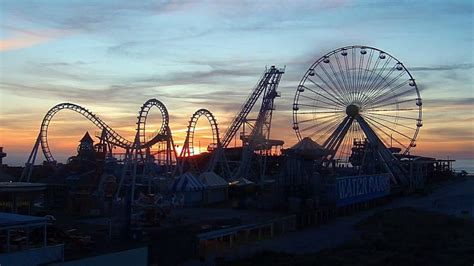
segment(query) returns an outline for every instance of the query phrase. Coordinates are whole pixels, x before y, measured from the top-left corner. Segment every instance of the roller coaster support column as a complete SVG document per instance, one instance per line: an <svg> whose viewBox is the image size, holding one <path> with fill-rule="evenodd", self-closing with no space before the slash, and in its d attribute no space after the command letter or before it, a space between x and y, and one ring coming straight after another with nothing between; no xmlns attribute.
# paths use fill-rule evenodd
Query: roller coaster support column
<svg viewBox="0 0 474 266"><path fill-rule="evenodd" d="M26 182L30 182L30 180L34 166L34 165L37 155L38 150L40 145L41 139L40 135L39 134L35 143L27 161L20 177L19 181L23 181L26 177Z"/></svg>
<svg viewBox="0 0 474 266"><path fill-rule="evenodd" d="M120 195L121 189L123 185L124 180L126 177L128 170L130 170L130 172L132 179L131 190L132 200L133 202L134 196L135 185L136 177L137 164L138 158L138 154L140 151L140 140L139 135L137 132L134 143L132 147L126 148L126 153L123 165L123 167L121 175L115 196L115 201L117 201ZM131 163L132 164L131 169L129 169L129 168Z"/></svg>

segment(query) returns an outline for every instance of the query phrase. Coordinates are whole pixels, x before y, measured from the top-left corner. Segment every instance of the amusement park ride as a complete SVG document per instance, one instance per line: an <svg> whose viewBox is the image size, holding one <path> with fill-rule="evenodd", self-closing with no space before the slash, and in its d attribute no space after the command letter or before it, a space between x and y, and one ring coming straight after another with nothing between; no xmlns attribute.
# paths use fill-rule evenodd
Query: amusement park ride
<svg viewBox="0 0 474 266"><path fill-rule="evenodd" d="M306 72L297 88L293 106L293 127L299 140L306 136L313 138L322 145L327 154L322 158L322 164L327 165L331 162L338 161L342 163L349 163L360 171L370 168L365 165L377 163L390 175L393 184L408 184L410 180L409 172L401 165L401 158L410 153L410 149L416 146L415 141L422 123L422 101L415 80L402 63L388 53L375 48L360 46L351 46L337 49L328 53L316 61ZM356 154L367 157L370 152L375 160L358 159ZM363 147L354 145L358 142L364 143ZM393 147L394 142L398 147ZM358 151L362 148L363 152Z"/></svg>
<svg viewBox="0 0 474 266"><path fill-rule="evenodd" d="M320 144L319 156L314 157L312 162L319 173L336 172L344 168L344 174L354 175L387 174L390 178L392 186L411 186L414 179L406 164L422 123L422 101L415 80L402 63L391 55L379 49L363 46L348 46L331 51L316 61L306 72L296 90L293 106L293 128L299 141L309 138ZM138 168L146 172L150 165L159 165L165 168L164 175L169 178L191 171L197 173L217 171L228 181L247 178L259 183L264 183L267 153L273 146L283 146L283 141L269 139L275 99L281 95L277 90L281 78L285 70L273 66L266 70L221 138L216 117L208 109L199 109L190 118L182 151L177 155L170 126L168 110L162 102L156 99L151 99L144 103L139 112L135 136L133 142L124 138L93 113L77 104L61 103L50 109L43 119L37 139L23 171L21 180L29 181L40 146L47 162L55 166L55 161L48 144L48 127L55 114L63 110L72 110L82 115L96 126L101 132L98 137L102 148L112 158L112 148L119 147L126 151L118 187L115 196L119 197L124 182L135 184ZM209 121L212 130L213 142L208 149L209 153L205 166L195 163L195 131L198 120L203 116ZM161 127L147 136L146 125L148 115L153 106L159 110L163 121ZM242 142L241 155L238 161L227 160L229 145L242 129L240 136ZM251 172L252 163L260 160L262 172L257 176ZM248 116L260 98L261 104L257 117L251 120ZM161 147L153 153L153 147Z"/></svg>

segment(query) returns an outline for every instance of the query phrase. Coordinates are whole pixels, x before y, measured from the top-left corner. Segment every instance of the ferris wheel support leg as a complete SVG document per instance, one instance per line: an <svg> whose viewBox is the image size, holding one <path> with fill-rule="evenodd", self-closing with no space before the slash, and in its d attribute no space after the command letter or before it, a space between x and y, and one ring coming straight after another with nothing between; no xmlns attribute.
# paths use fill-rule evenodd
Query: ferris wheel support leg
<svg viewBox="0 0 474 266"><path fill-rule="evenodd" d="M340 132L337 136L333 145L330 149L332 152L330 156L330 160L332 160L336 154L349 129L350 128L353 121L353 118L349 118L348 120L344 120L345 123L344 123L342 128Z"/></svg>
<svg viewBox="0 0 474 266"><path fill-rule="evenodd" d="M344 119L338 126L335 131L331 134L325 142L324 141L323 147L330 152L324 159L325 162L329 165L328 161L329 162L333 159L337 152L337 150L342 142L346 134L352 123L353 120L354 119L348 116L344 118Z"/></svg>
<svg viewBox="0 0 474 266"><path fill-rule="evenodd" d="M402 183L403 184L408 184L409 181L404 171L406 170L403 167L399 162L388 149L384 144L377 136L377 135L367 123L364 118L358 116L357 120L362 129L367 137L369 141L377 145L377 153L380 157L382 162L383 162L383 166L387 168L389 173L392 177L393 182L396 184Z"/></svg>

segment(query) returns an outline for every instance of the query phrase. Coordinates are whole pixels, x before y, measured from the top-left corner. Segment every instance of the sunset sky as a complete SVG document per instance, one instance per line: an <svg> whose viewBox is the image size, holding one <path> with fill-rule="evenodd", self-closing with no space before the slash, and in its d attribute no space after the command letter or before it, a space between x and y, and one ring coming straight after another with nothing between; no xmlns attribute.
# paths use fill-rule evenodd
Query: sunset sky
<svg viewBox="0 0 474 266"><path fill-rule="evenodd" d="M0 144L8 154L3 163L19 165L24 163L34 143L43 116L54 105L61 102L73 102L91 110L122 135L132 140L139 107L149 98L157 98L167 106L176 143L182 145L188 119L196 109L206 108L213 112L223 132L267 66L287 67L280 84L281 98L277 99L273 122L273 137L285 140L285 148L296 142L291 115L293 98L297 85L308 67L322 55L339 47L358 44L376 47L393 55L405 65L417 81L423 100L424 125L421 129L415 153L439 158L474 159L474 108L473 1L461 1L325 1L321 0L301 1L79 1L36 1L0 0ZM96 131L89 122L76 113L66 111L58 114L50 125L49 139L53 154L60 162L75 153L77 142L87 129L92 133ZM210 131L204 123L200 123L200 136L205 144Z"/></svg>

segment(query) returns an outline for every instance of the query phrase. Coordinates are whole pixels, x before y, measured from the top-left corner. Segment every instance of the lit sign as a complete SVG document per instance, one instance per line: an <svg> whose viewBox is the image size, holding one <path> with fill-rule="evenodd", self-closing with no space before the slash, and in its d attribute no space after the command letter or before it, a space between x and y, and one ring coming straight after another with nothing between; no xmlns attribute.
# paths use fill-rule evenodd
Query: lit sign
<svg viewBox="0 0 474 266"><path fill-rule="evenodd" d="M337 206L343 206L360 202L362 202L381 197L390 194L390 186L389 177L385 175L371 175L369 176L364 176L342 177L336 179L336 184Z"/></svg>

